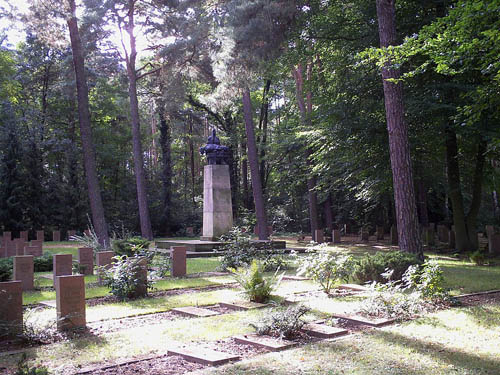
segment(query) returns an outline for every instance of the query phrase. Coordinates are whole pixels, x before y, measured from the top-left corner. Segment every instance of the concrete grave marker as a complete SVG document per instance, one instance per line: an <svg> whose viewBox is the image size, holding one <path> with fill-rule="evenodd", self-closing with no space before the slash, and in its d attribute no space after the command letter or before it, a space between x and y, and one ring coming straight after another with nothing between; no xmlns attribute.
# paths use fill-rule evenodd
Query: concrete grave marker
<svg viewBox="0 0 500 375"><path fill-rule="evenodd" d="M54 230L52 233L52 241L56 242L60 242L61 240L61 234L59 230Z"/></svg>
<svg viewBox="0 0 500 375"><path fill-rule="evenodd" d="M238 301L234 302L219 302L219 306L238 311L246 311L248 310L264 308L268 306L268 304L259 303L250 301Z"/></svg>
<svg viewBox="0 0 500 375"><path fill-rule="evenodd" d="M57 328L61 331L85 327L86 323L85 298L85 294L84 275L69 275L67 276L60 276L56 277L56 298L57 320Z"/></svg>
<svg viewBox="0 0 500 375"><path fill-rule="evenodd" d="M4 232L3 233L3 241L4 247L6 243L12 241L12 233L10 231L6 231Z"/></svg>
<svg viewBox="0 0 500 375"><path fill-rule="evenodd" d="M43 241L37 240L32 240L31 242L31 246L29 246L37 249L35 250L31 250L29 251L34 251L35 253L30 255L38 256L42 256L43 254L43 246L42 248Z"/></svg>
<svg viewBox="0 0 500 375"><path fill-rule="evenodd" d="M184 346L176 346L168 349L167 354L168 356L173 355L177 355L182 357L187 361L198 363L206 365L215 366L221 365L233 361L237 361L240 359L239 356L234 355L215 351L210 349L201 348L198 346L191 348L187 348Z"/></svg>
<svg viewBox="0 0 500 375"><path fill-rule="evenodd" d="M13 257L13 279L16 281L22 281L22 290L25 291L34 289L34 257L31 255L25 255L21 256L17 256Z"/></svg>
<svg viewBox="0 0 500 375"><path fill-rule="evenodd" d="M78 248L78 261L81 268L81 273L84 275L93 275L94 268L94 264L93 249L91 248L84 247L82 248Z"/></svg>
<svg viewBox="0 0 500 375"><path fill-rule="evenodd" d="M41 241L43 244L44 238L44 231L42 230L37 230L36 233L36 239L37 241Z"/></svg>
<svg viewBox="0 0 500 375"><path fill-rule="evenodd" d="M28 231L20 231L20 238L21 238L25 241L23 242L27 242L29 241L28 238Z"/></svg>
<svg viewBox="0 0 500 375"><path fill-rule="evenodd" d="M187 306L185 307L174 308L170 311L172 311L181 315L191 317L207 317L212 316L219 315L219 313L205 308L196 307L194 306Z"/></svg>
<svg viewBox="0 0 500 375"><path fill-rule="evenodd" d="M493 233L488 240L488 249L490 254L500 254L500 234L497 234Z"/></svg>
<svg viewBox="0 0 500 375"><path fill-rule="evenodd" d="M15 256L17 253L16 244L12 241L7 241L4 246L6 247L6 256L9 257Z"/></svg>
<svg viewBox="0 0 500 375"><path fill-rule="evenodd" d="M337 243L341 243L341 237L340 230L338 230L334 229L332 232L332 241L334 244Z"/></svg>
<svg viewBox="0 0 500 375"><path fill-rule="evenodd" d="M7 257L6 248L2 246L1 248L0 246L0 258L4 258Z"/></svg>
<svg viewBox="0 0 500 375"><path fill-rule="evenodd" d="M347 330L330 326L323 324L311 323L304 325L301 331L311 336L315 337L328 339L348 334Z"/></svg>
<svg viewBox="0 0 500 375"><path fill-rule="evenodd" d="M260 336L256 334L246 334L248 335L235 336L234 339L237 343L246 344L265 349L274 352L284 350L298 345L298 343L282 339L280 339L268 336Z"/></svg>
<svg viewBox="0 0 500 375"><path fill-rule="evenodd" d="M53 256L53 277L54 285L56 285L56 280L58 276L68 275L72 275L72 254L57 254Z"/></svg>
<svg viewBox="0 0 500 375"><path fill-rule="evenodd" d="M314 238L315 242L320 243L324 243L324 234L323 229L316 229L314 233Z"/></svg>
<svg viewBox="0 0 500 375"><path fill-rule="evenodd" d="M22 332L23 326L22 292L22 281L11 281L9 282L0 282L0 323L0 335L8 334L11 337Z"/></svg>
<svg viewBox="0 0 500 375"><path fill-rule="evenodd" d="M185 276L187 272L186 261L186 247L182 246L174 246L170 248L172 249L171 256L172 263L171 268L171 275L174 277L180 277Z"/></svg>
<svg viewBox="0 0 500 375"><path fill-rule="evenodd" d="M369 233L367 228L363 227L362 227L360 231L360 241L367 242L365 241L369 241Z"/></svg>
<svg viewBox="0 0 500 375"><path fill-rule="evenodd" d="M101 267L107 270L108 269L112 266L112 259L114 255L115 255L113 251L103 251L101 252L97 252L96 255L96 266L101 268ZM102 281L103 276L101 271L98 271L98 283L101 284L103 280Z"/></svg>
<svg viewBox="0 0 500 375"><path fill-rule="evenodd" d="M24 255L24 249L26 245L29 245L21 238L17 238L13 241L15 248L15 255L22 256L20 255Z"/></svg>

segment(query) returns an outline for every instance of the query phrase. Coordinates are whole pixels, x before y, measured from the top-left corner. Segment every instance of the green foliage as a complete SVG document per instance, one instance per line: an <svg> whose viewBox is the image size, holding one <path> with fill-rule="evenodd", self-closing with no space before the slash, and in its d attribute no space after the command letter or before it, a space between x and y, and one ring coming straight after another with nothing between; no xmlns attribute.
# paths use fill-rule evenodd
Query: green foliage
<svg viewBox="0 0 500 375"><path fill-rule="evenodd" d="M113 239L111 243L112 250L118 255L125 255L131 257L137 255L144 255L145 251L147 251L149 247L150 242L146 239L139 237L129 237L131 238L117 239Z"/></svg>
<svg viewBox="0 0 500 375"><path fill-rule="evenodd" d="M480 250L476 250L476 251L469 254L469 258L471 262L475 263L477 265L484 265L485 263L485 256Z"/></svg>
<svg viewBox="0 0 500 375"><path fill-rule="evenodd" d="M300 264L298 270L298 275L304 275L311 278L315 282L319 283L325 293L329 293L335 284L342 280L347 281L352 273L353 267L354 265L352 256L348 255L341 255L327 250L321 245L311 249L308 256L300 259Z"/></svg>
<svg viewBox="0 0 500 375"><path fill-rule="evenodd" d="M12 276L13 264L12 258L3 258L1 259L0 260L0 282L10 281Z"/></svg>
<svg viewBox="0 0 500 375"><path fill-rule="evenodd" d="M375 281L382 283L388 280L381 276L382 274L388 270L392 270L391 280L401 280L404 273L410 265L420 264L415 255L400 251L381 252L371 255L367 254L357 261L354 267L353 279L361 283Z"/></svg>
<svg viewBox="0 0 500 375"><path fill-rule="evenodd" d="M147 290L152 288L152 284L149 280L145 280L140 277L141 262L145 259L139 256L129 257L125 255L113 257L113 266L104 272L104 282L106 286L110 288L110 292L121 301L145 296L147 294Z"/></svg>
<svg viewBox="0 0 500 375"><path fill-rule="evenodd" d="M302 305L292 306L285 309L280 309L272 310L264 315L258 322L250 324L259 335L268 335L288 339L293 339L300 335L300 331L306 322L303 320L303 316L311 310L307 307Z"/></svg>
<svg viewBox="0 0 500 375"><path fill-rule="evenodd" d="M423 298L430 299L444 299L448 298L448 294L443 287L445 281L442 270L436 261L430 260L420 266L414 265L410 266L404 274L402 280L408 287L417 290Z"/></svg>
<svg viewBox="0 0 500 375"><path fill-rule="evenodd" d="M22 356L20 360L17 365L17 369L15 373L15 375L48 375L49 373L48 369L44 366L35 366L33 367L28 364L27 354L23 352Z"/></svg>
<svg viewBox="0 0 500 375"><path fill-rule="evenodd" d="M49 272L53 270L53 255L47 252L42 255L42 256L34 258L34 272Z"/></svg>
<svg viewBox="0 0 500 375"><path fill-rule="evenodd" d="M170 276L171 270L171 266L172 266L170 257L161 255L156 255L158 256L153 257L152 261L151 266L154 270L151 275L152 280L153 279L160 278L164 278Z"/></svg>
<svg viewBox="0 0 500 375"><path fill-rule="evenodd" d="M276 271L274 275L269 277L264 277L261 264L254 259L248 268L243 267L236 269L230 269L232 275L244 290L250 301L261 303L267 302L271 294L279 285L283 277L284 273L278 276L278 271Z"/></svg>
<svg viewBox="0 0 500 375"><path fill-rule="evenodd" d="M278 268L284 270L290 267L284 255L284 249L274 249L268 246L265 246L257 248L252 244L250 235L239 227L233 227L231 231L219 239L225 244L220 249L224 251L219 269L226 270L233 268L249 266L254 259L259 260L265 272L266 271L276 271Z"/></svg>

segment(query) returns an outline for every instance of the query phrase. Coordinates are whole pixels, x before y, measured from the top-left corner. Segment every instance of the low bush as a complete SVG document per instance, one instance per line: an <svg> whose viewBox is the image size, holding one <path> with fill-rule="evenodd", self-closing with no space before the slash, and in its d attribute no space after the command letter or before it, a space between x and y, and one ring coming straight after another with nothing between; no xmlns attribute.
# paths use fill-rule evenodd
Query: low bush
<svg viewBox="0 0 500 375"><path fill-rule="evenodd" d="M14 375L48 375L49 373L47 367L43 366L33 366L33 367L28 364L27 355L26 353L23 353L20 360L17 364L17 369Z"/></svg>
<svg viewBox="0 0 500 375"><path fill-rule="evenodd" d="M44 253L42 256L34 258L34 272L48 272L53 271L53 258L52 254L48 253Z"/></svg>
<svg viewBox="0 0 500 375"><path fill-rule="evenodd" d="M297 274L309 277L314 281L320 284L323 291L328 294L335 284L342 280L347 281L352 273L352 270L354 265L352 256L348 255L341 255L327 250L321 245L308 250L309 255L299 260L300 263Z"/></svg>
<svg viewBox="0 0 500 375"><path fill-rule="evenodd" d="M412 288L419 292L423 298L434 300L443 300L449 298L449 294L444 288L444 278L442 270L436 261L430 260L420 266L414 265L410 266L404 274L402 278L403 282L407 287Z"/></svg>
<svg viewBox="0 0 500 375"><path fill-rule="evenodd" d="M258 248L253 245L251 241L251 235L238 227L233 227L232 230L225 235L220 237L220 241L225 244L219 249L224 251L219 269L224 271L233 268L249 266L254 259L259 260L264 271L274 271L278 269L285 270L291 268L284 255L284 249L275 249L269 246L260 247Z"/></svg>
<svg viewBox="0 0 500 375"><path fill-rule="evenodd" d="M302 305L291 306L286 309L274 310L270 313L263 316L258 322L249 324L256 330L257 335L268 335L288 339L292 339L300 335L300 331L306 322L303 320L303 316L311 310L307 307Z"/></svg>
<svg viewBox="0 0 500 375"><path fill-rule="evenodd" d="M366 255L357 261L354 267L353 278L356 281L362 283L374 281L381 283L389 281L380 275L389 270L393 270L391 280L401 280L402 276L409 266L422 263L412 254L399 251L392 251L390 252L378 252L374 255Z"/></svg>
<svg viewBox="0 0 500 375"><path fill-rule="evenodd" d="M481 251L477 250L476 251L469 254L469 257L470 261L477 265L484 265L486 261L485 258L485 256Z"/></svg>
<svg viewBox="0 0 500 375"><path fill-rule="evenodd" d="M13 267L13 262L12 258L4 258L0 259L0 282L9 281L11 280Z"/></svg>
<svg viewBox="0 0 500 375"><path fill-rule="evenodd" d="M132 257L136 255L144 256L147 251L149 247L150 242L146 239L139 237L129 237L131 238L117 239L113 239L111 242L111 246L116 255L125 255L129 257Z"/></svg>
<svg viewBox="0 0 500 375"><path fill-rule="evenodd" d="M171 270L171 258L167 256L160 255L156 255L152 260L151 266L154 270L152 273L152 277L153 279L157 279L164 278L170 276Z"/></svg>
<svg viewBox="0 0 500 375"><path fill-rule="evenodd" d="M142 279L140 269L144 258L139 256L129 257L122 255L113 258L114 263L104 274L104 284L110 288L110 292L121 301L145 296L148 290L153 288L151 281Z"/></svg>
<svg viewBox="0 0 500 375"><path fill-rule="evenodd" d="M264 277L261 264L254 260L253 260L250 266L246 268L242 267L238 269L230 269L231 274L244 290L250 301L261 303L267 302L271 294L279 285L284 274L279 275L277 270L274 275L269 277Z"/></svg>

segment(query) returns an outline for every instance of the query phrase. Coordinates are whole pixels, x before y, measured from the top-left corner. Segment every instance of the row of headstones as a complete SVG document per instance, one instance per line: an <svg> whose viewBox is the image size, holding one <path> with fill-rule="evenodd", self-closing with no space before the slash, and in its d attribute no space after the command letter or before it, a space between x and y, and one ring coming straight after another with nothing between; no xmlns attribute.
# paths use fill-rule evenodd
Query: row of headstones
<svg viewBox="0 0 500 375"><path fill-rule="evenodd" d="M8 231L4 231L1 238L3 243L5 243L17 240L12 238L12 232ZM60 230L53 230L52 233L52 241L57 242L62 241L62 235ZM45 231L41 230L36 230L36 240L44 242L45 238ZM29 235L29 231L19 231L19 239L25 240L23 242L28 242ZM77 231L75 230L68 230L66 234L67 234L67 240L76 235ZM90 231L88 229L83 232L88 236L90 235Z"/></svg>
<svg viewBox="0 0 500 375"><path fill-rule="evenodd" d="M486 233L488 241L488 249L489 253L494 254L500 254L500 233L499 228L496 227L492 225L486 225L485 230L486 228Z"/></svg>
<svg viewBox="0 0 500 375"><path fill-rule="evenodd" d="M54 279L56 294L57 328L62 331L71 329L86 327L86 312L84 275L71 275L72 267L72 254L56 254L54 258ZM15 256L14 261L14 281L6 282L0 282L0 321L10 327L9 333L15 335L23 330L22 291L33 285L33 256ZM171 257L172 261L172 276L179 277L186 275L186 247L172 247ZM139 262L135 277L138 284L135 297L145 296L147 292L147 258L142 258ZM93 270L93 261L92 248L79 248L79 264L87 264L89 270ZM97 264L108 268L111 264L113 251L96 252L96 260Z"/></svg>

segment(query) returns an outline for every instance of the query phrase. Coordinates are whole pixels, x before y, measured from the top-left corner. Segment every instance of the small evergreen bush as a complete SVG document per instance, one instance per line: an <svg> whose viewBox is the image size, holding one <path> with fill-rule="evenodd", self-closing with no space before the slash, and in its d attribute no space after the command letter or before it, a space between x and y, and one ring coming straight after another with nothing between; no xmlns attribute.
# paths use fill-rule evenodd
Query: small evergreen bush
<svg viewBox="0 0 500 375"><path fill-rule="evenodd" d="M104 284L110 288L110 292L121 301L145 296L147 294L147 290L152 288L152 283L148 280L143 280L139 277L141 264L144 258L139 256L129 257L123 255L112 258L114 262L111 268L104 273Z"/></svg>
<svg viewBox="0 0 500 375"><path fill-rule="evenodd" d="M309 277L314 281L320 284L323 291L328 294L335 284L342 280L347 281L352 273L353 265L353 258L349 255L340 255L331 251L326 250L324 245L319 245L307 251L311 254L299 260L300 263L297 274Z"/></svg>
<svg viewBox="0 0 500 375"><path fill-rule="evenodd" d="M306 322L302 319L304 315L308 313L310 309L302 305L291 306L286 309L275 310L270 313L263 316L258 322L249 324L256 330L257 335L268 335L288 339L292 339L300 335L300 331Z"/></svg>
<svg viewBox="0 0 500 375"><path fill-rule="evenodd" d="M389 252L378 252L374 255L367 254L357 261L354 267L353 279L361 283L375 281L382 283L389 281L380 275L389 270L393 270L391 280L401 280L402 276L409 266L419 264L421 263L414 254L398 251L391 251Z"/></svg>
<svg viewBox="0 0 500 375"><path fill-rule="evenodd" d="M125 255L129 257L132 257L136 255L145 255L149 247L150 243L148 240L140 237L129 237L131 238L117 239L113 239L111 242L112 249L118 256Z"/></svg>
<svg viewBox="0 0 500 375"><path fill-rule="evenodd" d="M13 261L12 258L1 258L0 261L0 282L10 281L12 276L13 265Z"/></svg>
<svg viewBox="0 0 500 375"><path fill-rule="evenodd" d="M42 256L34 258L34 272L48 272L53 271L53 258L52 254L48 253L44 253Z"/></svg>
<svg viewBox="0 0 500 375"><path fill-rule="evenodd" d="M279 285L284 274L279 275L277 270L274 275L270 277L264 277L261 264L254 260L253 260L249 268L230 269L232 275L244 290L250 301L261 303L267 302L271 294Z"/></svg>

